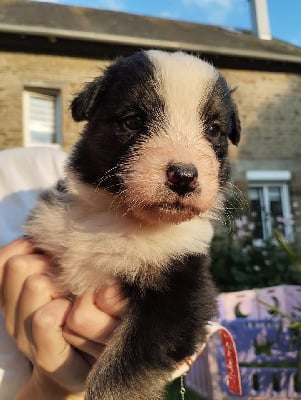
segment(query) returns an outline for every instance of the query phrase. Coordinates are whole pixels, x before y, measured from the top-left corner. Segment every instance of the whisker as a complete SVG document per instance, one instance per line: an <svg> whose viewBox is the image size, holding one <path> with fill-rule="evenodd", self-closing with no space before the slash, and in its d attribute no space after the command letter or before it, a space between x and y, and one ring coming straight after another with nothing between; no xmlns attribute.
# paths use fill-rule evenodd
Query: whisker
<svg viewBox="0 0 301 400"><path fill-rule="evenodd" d="M248 203L244 193L234 184L232 182L228 182L225 186L219 189L219 192L221 199L212 210L208 213L208 217L213 221L219 223L226 228L229 233L233 230L235 219L239 218L244 212L249 209Z"/></svg>
<svg viewBox="0 0 301 400"><path fill-rule="evenodd" d="M107 170L103 176L98 179L96 183L97 183L96 187L98 187L106 180L114 176L116 174L111 174L111 172L112 172L116 169L117 169L118 166L117 165L111 168L112 169Z"/></svg>
<svg viewBox="0 0 301 400"><path fill-rule="evenodd" d="M142 200L140 196L139 198L136 194L136 196L131 196L131 203L129 204L125 213L124 216L131 212L133 209L137 208L142 209L146 207L146 205Z"/></svg>
<svg viewBox="0 0 301 400"><path fill-rule="evenodd" d="M119 202L115 208L118 209L120 206L122 202L120 198L122 198L123 194L127 191L127 188L124 189L116 194L111 202L109 207L111 208L109 209L112 209L114 205L115 202L118 201L119 201Z"/></svg>

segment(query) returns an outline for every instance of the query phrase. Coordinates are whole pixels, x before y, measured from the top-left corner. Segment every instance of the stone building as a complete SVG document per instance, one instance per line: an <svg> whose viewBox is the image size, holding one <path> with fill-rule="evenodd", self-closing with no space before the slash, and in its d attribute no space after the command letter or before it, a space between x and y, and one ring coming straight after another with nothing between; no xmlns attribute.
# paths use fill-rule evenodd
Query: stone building
<svg viewBox="0 0 301 400"><path fill-rule="evenodd" d="M231 148L231 158L235 182L248 193L253 209L258 211L257 237L265 237L270 234L274 218L288 220L293 209L301 208L301 49L275 39L262 41L250 33L209 26L127 14L123 13L17 0L1 0L0 8L0 149L21 146L43 145L60 146L67 150L72 146L81 127L73 122L68 109L71 98L81 87L82 83L90 80L116 56L128 55L139 49L157 48L171 50L182 50L197 54L210 61L219 68L233 87L237 88L234 95L239 108L242 125L242 140L238 148ZM298 234L288 222L282 228L288 239L298 239ZM297 226L301 226L301 215L297 219Z"/></svg>

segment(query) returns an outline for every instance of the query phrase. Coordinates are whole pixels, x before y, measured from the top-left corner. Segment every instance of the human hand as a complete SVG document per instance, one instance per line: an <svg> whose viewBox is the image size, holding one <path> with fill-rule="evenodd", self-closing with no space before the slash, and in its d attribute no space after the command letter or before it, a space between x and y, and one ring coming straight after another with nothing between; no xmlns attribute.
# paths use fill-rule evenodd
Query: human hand
<svg viewBox="0 0 301 400"><path fill-rule="evenodd" d="M103 349L106 342L116 327L127 302L121 298L117 286L113 286L102 289L96 295L89 293L77 299L72 303L59 292L47 272L50 265L49 259L41 254L36 254L31 244L24 239L20 239L0 249L0 291L7 329L10 335L14 337L19 348L33 364L33 373L31 379L17 399L60 399L83 398L84 383L94 361Z"/></svg>

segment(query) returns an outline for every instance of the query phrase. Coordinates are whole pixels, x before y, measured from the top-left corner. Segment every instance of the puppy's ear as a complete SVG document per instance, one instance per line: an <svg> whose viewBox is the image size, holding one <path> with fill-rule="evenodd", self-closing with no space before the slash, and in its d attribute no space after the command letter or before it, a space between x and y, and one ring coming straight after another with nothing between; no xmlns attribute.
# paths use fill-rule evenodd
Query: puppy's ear
<svg viewBox="0 0 301 400"><path fill-rule="evenodd" d="M77 122L90 120L92 114L94 110L98 100L103 87L102 83L103 79L102 77L98 77L91 82L87 84L83 90L75 97L71 103L70 107L73 119Z"/></svg>
<svg viewBox="0 0 301 400"><path fill-rule="evenodd" d="M241 125L238 113L237 107L235 103L232 103L232 107L231 124L231 131L229 135L229 138L231 142L235 145L236 145L239 143L241 134Z"/></svg>

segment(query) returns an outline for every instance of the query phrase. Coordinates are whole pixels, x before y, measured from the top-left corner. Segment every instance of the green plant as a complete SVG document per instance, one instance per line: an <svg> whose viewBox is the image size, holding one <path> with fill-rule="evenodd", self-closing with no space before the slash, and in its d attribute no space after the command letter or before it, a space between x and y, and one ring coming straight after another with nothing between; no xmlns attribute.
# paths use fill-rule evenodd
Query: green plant
<svg viewBox="0 0 301 400"><path fill-rule="evenodd" d="M285 284L301 284L301 265L293 262L296 256L292 249L288 251L283 251L284 243L277 241L273 238L262 240L259 245L254 238L255 225L251 217L243 216L236 219L227 225L225 229L218 229L212 244L212 273L219 290L224 292L241 290Z"/></svg>
<svg viewBox="0 0 301 400"><path fill-rule="evenodd" d="M301 274L301 257L299 257L292 247L293 246L288 245L282 235L278 230L274 230L274 236L281 248L290 260L300 274Z"/></svg>

